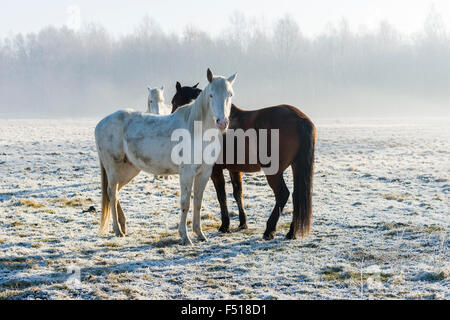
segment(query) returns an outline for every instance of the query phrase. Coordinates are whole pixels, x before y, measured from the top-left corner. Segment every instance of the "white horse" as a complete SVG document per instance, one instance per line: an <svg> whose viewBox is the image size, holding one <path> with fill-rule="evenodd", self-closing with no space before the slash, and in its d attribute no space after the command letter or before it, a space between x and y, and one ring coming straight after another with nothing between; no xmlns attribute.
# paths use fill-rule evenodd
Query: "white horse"
<svg viewBox="0 0 450 320"><path fill-rule="evenodd" d="M236 77L236 73L227 79L223 77L214 77L209 68L207 72L208 85L192 104L178 109L175 113L165 116L157 116L131 110L118 111L108 116L99 122L95 129L96 144L100 162L102 182L102 212L100 230L100 234L104 233L108 228L112 213L113 228L116 236L126 236L126 219L118 198L118 191L143 170L156 175L170 175L179 174L181 193L181 217L179 227L179 232L183 244L190 245L191 241L187 234L186 220L189 209L192 186L194 190L193 230L201 241L207 240L201 229L200 212L203 193L212 171L213 164L208 164L203 161L199 164L192 164L188 163L176 164L171 157L172 149L178 142L172 141L171 136L173 131L177 129L184 129L190 132L191 145L194 146L194 121L202 121L202 135L207 130L225 131L228 125L228 119L231 107L232 86Z"/></svg>
<svg viewBox="0 0 450 320"><path fill-rule="evenodd" d="M167 115L171 113L171 107L165 104L164 95L164 87L158 88L152 88L149 86L147 87L148 91L147 112L152 114L159 115ZM159 176L155 175L153 180L164 178L162 179L169 180L171 176Z"/></svg>
<svg viewBox="0 0 450 320"><path fill-rule="evenodd" d="M165 104L164 99L164 87L158 88L154 88L148 87L147 86L149 95L148 94L147 112L152 114L161 115L166 115L170 114L171 109L172 108Z"/></svg>

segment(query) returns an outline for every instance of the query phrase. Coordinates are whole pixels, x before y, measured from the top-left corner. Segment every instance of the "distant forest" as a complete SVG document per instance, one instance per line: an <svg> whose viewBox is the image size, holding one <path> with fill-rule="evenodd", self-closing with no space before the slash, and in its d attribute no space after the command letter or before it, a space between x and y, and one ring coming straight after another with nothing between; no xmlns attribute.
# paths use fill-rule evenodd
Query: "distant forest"
<svg viewBox="0 0 450 320"><path fill-rule="evenodd" d="M301 26L289 14L269 25L262 24L239 13L230 16L229 25L218 35L213 37L205 30L200 30L193 26L187 26L182 34L165 33L148 15L140 22L133 33L115 38L102 26L91 24L76 32L67 28L46 27L37 33L19 34L0 40L0 117L100 117L120 108L146 109L147 86L165 86L166 103L170 103L177 79L186 86L200 82L201 87L206 86L206 70L209 66L216 74L230 75L235 72L239 73L235 86L234 102L245 110L283 103L295 105L313 117L327 118L351 116L359 117L368 116L386 117L395 116L450 116L450 37L446 25L437 11L431 10L420 32L409 36L399 33L387 22L382 22L376 30L351 29L344 18L339 25L329 25L321 34L309 38L302 34Z"/></svg>

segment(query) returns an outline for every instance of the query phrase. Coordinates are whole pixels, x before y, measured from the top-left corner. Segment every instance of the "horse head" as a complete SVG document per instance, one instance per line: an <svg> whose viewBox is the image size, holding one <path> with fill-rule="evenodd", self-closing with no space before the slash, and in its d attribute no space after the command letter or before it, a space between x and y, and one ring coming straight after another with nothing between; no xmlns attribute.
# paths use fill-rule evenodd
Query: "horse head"
<svg viewBox="0 0 450 320"><path fill-rule="evenodd" d="M158 114L160 113L159 106L163 104L164 104L164 87L159 88L155 88L147 87L149 92L148 99L148 112L155 113L153 114Z"/></svg>
<svg viewBox="0 0 450 320"><path fill-rule="evenodd" d="M182 106L190 103L196 99L200 94L202 90L198 88L199 83L191 87L187 86L182 87L179 81L176 84L176 92L172 100L172 113L176 111L177 109L178 108Z"/></svg>
<svg viewBox="0 0 450 320"><path fill-rule="evenodd" d="M214 76L210 69L208 67L207 74L207 78L209 83L204 90L207 101L216 123L216 127L223 132L228 127L229 121L229 117L232 104L233 89L232 86L237 76L236 73L231 76L227 78L220 76Z"/></svg>

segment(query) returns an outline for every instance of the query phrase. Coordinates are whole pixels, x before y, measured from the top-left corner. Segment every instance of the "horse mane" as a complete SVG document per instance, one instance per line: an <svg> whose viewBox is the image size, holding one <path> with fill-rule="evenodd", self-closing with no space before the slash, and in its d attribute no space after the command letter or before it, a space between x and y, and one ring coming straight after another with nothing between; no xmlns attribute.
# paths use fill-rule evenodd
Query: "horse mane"
<svg viewBox="0 0 450 320"><path fill-rule="evenodd" d="M181 113L179 114L183 113L184 119L187 122L189 119L190 113L188 109L195 103L195 100L193 100L189 103L184 105L177 108L172 114L176 114Z"/></svg>
<svg viewBox="0 0 450 320"><path fill-rule="evenodd" d="M206 107L205 96L204 89L197 98L197 99L186 105L177 108L174 114L180 113L184 113L184 121L188 123L190 132L193 133L194 129L194 121L201 121L205 118L208 111Z"/></svg>
<svg viewBox="0 0 450 320"><path fill-rule="evenodd" d="M203 90L202 92L197 98L190 106L188 113L189 113L188 119L189 125L189 129L192 135L194 132L194 123L195 121L199 121L204 122L202 121L206 118L206 114L208 111L206 107L206 103L205 99L206 95Z"/></svg>

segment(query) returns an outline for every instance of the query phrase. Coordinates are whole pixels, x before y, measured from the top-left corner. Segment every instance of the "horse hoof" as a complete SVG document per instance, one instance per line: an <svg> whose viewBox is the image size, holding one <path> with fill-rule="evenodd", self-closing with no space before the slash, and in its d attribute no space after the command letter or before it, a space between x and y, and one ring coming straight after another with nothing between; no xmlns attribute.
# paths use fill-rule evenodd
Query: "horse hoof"
<svg viewBox="0 0 450 320"><path fill-rule="evenodd" d="M208 241L206 237L203 233L202 231L197 231L199 232L195 232L197 236L197 239L202 242L204 242Z"/></svg>
<svg viewBox="0 0 450 320"><path fill-rule="evenodd" d="M186 239L182 239L181 244L185 246L192 246L192 241L188 238L184 238Z"/></svg>
<svg viewBox="0 0 450 320"><path fill-rule="evenodd" d="M288 232L286 236L286 239L291 240L297 239L296 238L296 237L292 232Z"/></svg>
<svg viewBox="0 0 450 320"><path fill-rule="evenodd" d="M238 230L243 230L248 229L248 227L246 223L244 224L239 225Z"/></svg>
<svg viewBox="0 0 450 320"><path fill-rule="evenodd" d="M273 240L274 238L274 232L270 232L272 233L264 233L263 237L265 241L266 240Z"/></svg>
<svg viewBox="0 0 450 320"><path fill-rule="evenodd" d="M229 226L227 227L221 226L219 229L220 232L225 233L230 233Z"/></svg>

